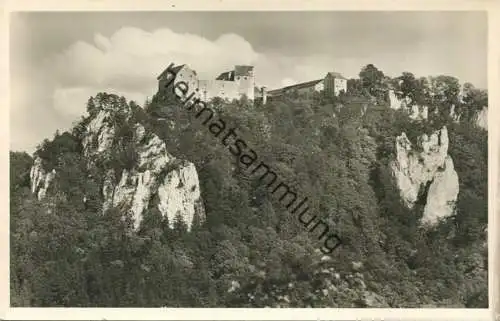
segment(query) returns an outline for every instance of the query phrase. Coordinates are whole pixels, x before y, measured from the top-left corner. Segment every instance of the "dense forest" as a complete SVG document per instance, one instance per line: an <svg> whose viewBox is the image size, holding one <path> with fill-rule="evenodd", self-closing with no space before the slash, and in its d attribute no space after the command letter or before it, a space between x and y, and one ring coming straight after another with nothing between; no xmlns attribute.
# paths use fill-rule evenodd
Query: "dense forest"
<svg viewBox="0 0 500 321"><path fill-rule="evenodd" d="M34 156L43 158L47 167L58 172L57 181L47 198L40 201L30 191L30 171L34 157L24 152L10 152L10 171L11 305L46 307L448 307L488 307L486 234L488 206L487 132L474 125L474 116L487 102L487 93L466 83L465 97L459 100L460 85L458 79L446 76L418 79L406 72L393 80L372 65L361 69L358 79L349 80L347 93L331 98L319 94L312 97L289 96L254 105L245 100L226 102L216 98L212 103L222 117L236 127L259 155L288 181L300 185L301 193L309 197L313 211L334 224L344 244L328 256L318 251L318 243L265 188L256 177L248 175L236 160L202 124L173 100L155 96L142 107L121 97L99 92L96 97L116 105L116 109L130 108L131 118L114 118L120 129L115 135L121 142L107 165L122 170L137 161L132 147L125 143L134 123L140 123L151 133L159 136L166 144L170 153L194 163L199 176L207 220L194 222L190 232L180 219L171 228L155 207L148 208L139 229L135 231L128 212L118 207L102 211L102 164L87 160L82 150L82 130L96 111L96 105L87 104L88 116L75 123L73 129L42 142ZM449 151L459 177L460 190L455 213L431 228L421 227L422 205L409 209L402 203L388 164L394 156L395 137L404 131L411 140L447 125L450 139ZM405 110L390 109L386 92L389 86L395 87L417 104L430 106L429 120L420 122L411 121ZM453 121L449 111L452 104L461 116L460 122Z"/></svg>

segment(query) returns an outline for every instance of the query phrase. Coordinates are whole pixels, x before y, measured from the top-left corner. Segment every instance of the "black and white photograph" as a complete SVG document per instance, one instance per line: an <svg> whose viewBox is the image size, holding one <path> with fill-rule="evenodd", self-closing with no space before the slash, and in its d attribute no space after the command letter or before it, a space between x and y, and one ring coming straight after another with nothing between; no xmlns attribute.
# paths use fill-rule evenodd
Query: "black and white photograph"
<svg viewBox="0 0 500 321"><path fill-rule="evenodd" d="M488 266L488 18L487 11L266 11L264 6L258 11L19 11L10 13L9 256L10 308L440 308L489 309Z"/></svg>

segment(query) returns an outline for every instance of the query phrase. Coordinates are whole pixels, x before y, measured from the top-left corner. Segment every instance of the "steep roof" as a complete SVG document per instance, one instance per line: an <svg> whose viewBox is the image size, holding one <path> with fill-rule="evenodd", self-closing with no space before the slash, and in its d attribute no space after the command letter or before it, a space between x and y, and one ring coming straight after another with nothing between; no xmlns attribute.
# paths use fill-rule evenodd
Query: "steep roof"
<svg viewBox="0 0 500 321"><path fill-rule="evenodd" d="M305 88L312 87L319 83L323 81L323 79L318 79L320 80L315 80L297 84L288 86L281 88L268 91L269 96L270 95L278 95L290 90Z"/></svg>
<svg viewBox="0 0 500 321"><path fill-rule="evenodd" d="M227 71L229 72L224 72L219 75L216 79L217 80L234 81L234 72L232 71Z"/></svg>
<svg viewBox="0 0 500 321"><path fill-rule="evenodd" d="M167 67L157 78L157 80L159 80L168 72L166 71L171 71L171 72L175 73L179 72L182 68L186 66L185 64L181 64L183 65L176 66L170 69Z"/></svg>
<svg viewBox="0 0 500 321"><path fill-rule="evenodd" d="M245 65L236 65L234 71L235 76L248 76L253 69L254 68L253 66Z"/></svg>
<svg viewBox="0 0 500 321"><path fill-rule="evenodd" d="M306 82L293 85L285 87L284 88L285 90L294 89L298 89L303 88L312 87L319 83L323 81L323 79L318 79L320 80L315 80Z"/></svg>
<svg viewBox="0 0 500 321"><path fill-rule="evenodd" d="M329 72L328 71L327 76L333 77L331 78L335 78L347 80L347 79L340 74L341 73L335 72Z"/></svg>
<svg viewBox="0 0 500 321"><path fill-rule="evenodd" d="M283 88L279 88L281 89L276 89L268 91L267 94L273 96L271 95L276 95L281 94L285 91L284 90Z"/></svg>

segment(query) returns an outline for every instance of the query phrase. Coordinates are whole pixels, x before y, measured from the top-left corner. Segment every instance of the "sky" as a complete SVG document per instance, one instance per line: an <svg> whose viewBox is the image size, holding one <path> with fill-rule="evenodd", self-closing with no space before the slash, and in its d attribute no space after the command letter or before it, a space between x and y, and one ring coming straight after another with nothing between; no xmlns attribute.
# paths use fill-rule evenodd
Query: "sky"
<svg viewBox="0 0 500 321"><path fill-rule="evenodd" d="M195 69L202 79L210 79L238 64L255 65L256 84L273 89L292 84L322 78L329 71L339 72L348 78L356 77L363 66L372 63L388 76L395 77L406 71L422 76L446 74L457 77L462 83L469 82L480 88L487 88L487 17L485 12L462 11L386 12L382 11L364 12L330 11L286 12L169 12L29 12L12 14L10 25L10 80L11 84L10 139L10 150L32 152L44 138L52 138L56 130L62 131L70 129L73 122L86 114L86 100L99 92L117 93L142 105L146 98L152 96L157 88L156 77L171 63L186 64Z"/></svg>

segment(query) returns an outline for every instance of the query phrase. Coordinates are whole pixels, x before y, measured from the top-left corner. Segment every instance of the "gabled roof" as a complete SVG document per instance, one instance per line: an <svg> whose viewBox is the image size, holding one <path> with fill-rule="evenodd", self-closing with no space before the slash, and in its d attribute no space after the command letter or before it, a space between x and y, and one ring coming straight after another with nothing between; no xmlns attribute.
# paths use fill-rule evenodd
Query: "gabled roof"
<svg viewBox="0 0 500 321"><path fill-rule="evenodd" d="M318 79L320 80L315 80L297 84L288 86L281 88L268 91L269 96L270 95L275 95L283 93L290 90L312 87L323 81L323 79Z"/></svg>
<svg viewBox="0 0 500 321"><path fill-rule="evenodd" d="M220 74L216 79L217 80L234 81L235 77L238 76L249 76L251 71L253 71L253 66L240 65L236 65L234 70L232 71L225 72Z"/></svg>
<svg viewBox="0 0 500 321"><path fill-rule="evenodd" d="M285 88L281 88L285 91L294 89L298 89L312 87L319 83L323 81L323 79L318 79L320 80L315 80L297 84L284 87Z"/></svg>
<svg viewBox="0 0 500 321"><path fill-rule="evenodd" d="M327 73L327 77L329 76L333 78L335 78L347 80L347 79L340 74L341 73L335 72L329 72Z"/></svg>
<svg viewBox="0 0 500 321"><path fill-rule="evenodd" d="M281 88L277 89L269 90L268 93L270 95L277 94L283 92L284 92L284 88Z"/></svg>
<svg viewBox="0 0 500 321"><path fill-rule="evenodd" d="M295 89L311 87L316 85L317 84L322 82L323 80L324 79L319 79L317 80L310 81L302 83L301 83L294 85L286 87L284 88L289 89Z"/></svg>
<svg viewBox="0 0 500 321"><path fill-rule="evenodd" d="M176 66L172 68L169 70L168 67L157 77L157 80L159 80L168 72L166 71L171 71L171 72L175 73L179 72L182 68L186 66L185 64L181 64L183 65Z"/></svg>
<svg viewBox="0 0 500 321"><path fill-rule="evenodd" d="M222 73L215 79L217 80L234 81L234 73L233 71L229 71L227 72Z"/></svg>
<svg viewBox="0 0 500 321"><path fill-rule="evenodd" d="M237 76L248 76L250 73L254 68L253 66L245 65L236 65L234 71L234 75Z"/></svg>

